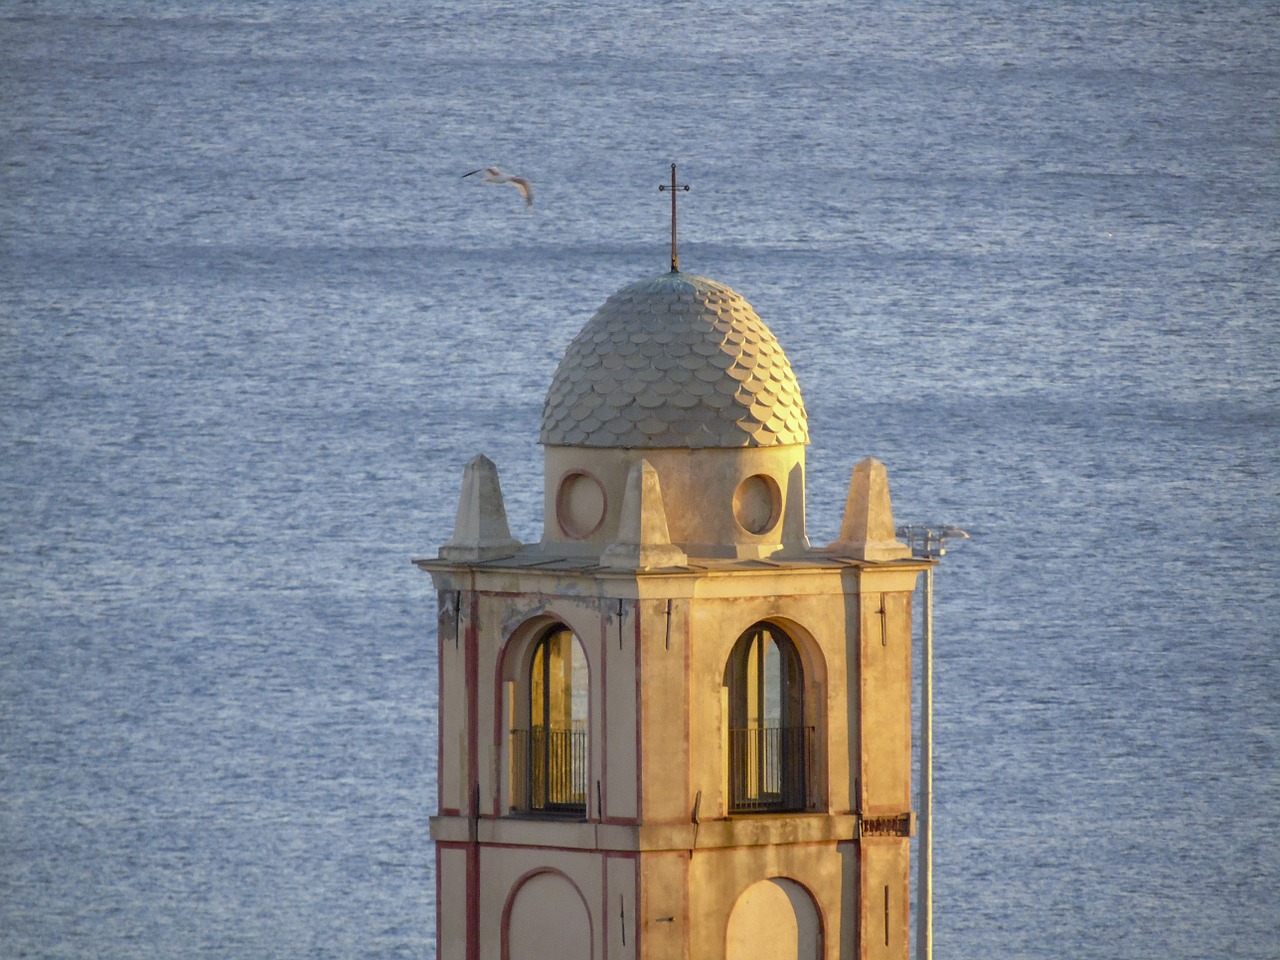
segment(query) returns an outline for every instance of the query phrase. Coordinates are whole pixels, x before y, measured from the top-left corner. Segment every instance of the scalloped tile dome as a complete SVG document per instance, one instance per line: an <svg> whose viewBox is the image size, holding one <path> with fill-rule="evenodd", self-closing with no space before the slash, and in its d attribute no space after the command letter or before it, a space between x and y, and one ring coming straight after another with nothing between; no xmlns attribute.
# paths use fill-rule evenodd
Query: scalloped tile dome
<svg viewBox="0 0 1280 960"><path fill-rule="evenodd" d="M544 405L540 442L546 445L630 448L736 448L808 443L807 416L796 378L777 340L746 301L729 287L705 278L673 272L631 284L609 297L572 341L556 371Z"/></svg>

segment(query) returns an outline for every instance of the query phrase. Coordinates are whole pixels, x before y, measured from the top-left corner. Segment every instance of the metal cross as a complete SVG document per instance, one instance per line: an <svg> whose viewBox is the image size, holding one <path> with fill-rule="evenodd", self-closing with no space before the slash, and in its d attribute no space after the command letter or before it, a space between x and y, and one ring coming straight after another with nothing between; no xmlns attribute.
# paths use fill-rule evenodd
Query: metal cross
<svg viewBox="0 0 1280 960"><path fill-rule="evenodd" d="M677 192L682 190L686 192L690 189L689 184L677 185L676 176L676 163L671 163L671 180L670 185L660 185L658 188L660 192L671 191L671 272L679 272L679 265L677 247L677 207L676 196Z"/></svg>

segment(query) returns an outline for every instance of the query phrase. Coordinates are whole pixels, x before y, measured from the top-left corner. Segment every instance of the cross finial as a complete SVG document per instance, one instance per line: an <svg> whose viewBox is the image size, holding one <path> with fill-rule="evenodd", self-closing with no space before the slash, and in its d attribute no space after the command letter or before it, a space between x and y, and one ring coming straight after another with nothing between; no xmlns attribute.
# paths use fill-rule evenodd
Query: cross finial
<svg viewBox="0 0 1280 960"><path fill-rule="evenodd" d="M679 265L677 245L677 210L676 193L681 190L687 192L690 188L688 184L677 185L676 176L676 163L671 163L671 181L669 185L662 185L658 188L660 192L669 190L671 194L671 272L679 272Z"/></svg>

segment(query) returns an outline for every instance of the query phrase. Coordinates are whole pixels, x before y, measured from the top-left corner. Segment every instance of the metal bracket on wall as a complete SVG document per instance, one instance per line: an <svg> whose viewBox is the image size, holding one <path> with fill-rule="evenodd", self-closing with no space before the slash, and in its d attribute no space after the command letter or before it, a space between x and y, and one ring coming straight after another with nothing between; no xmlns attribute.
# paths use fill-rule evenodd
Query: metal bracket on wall
<svg viewBox="0 0 1280 960"><path fill-rule="evenodd" d="M691 858L697 846L698 835L700 830L700 808L702 797L702 791L698 790L695 796L691 817L694 826L692 842L690 853Z"/></svg>
<svg viewBox="0 0 1280 960"><path fill-rule="evenodd" d="M452 629L455 651L459 646L461 594L461 590L440 591L439 632L443 640L445 632L444 628L452 618Z"/></svg>
<svg viewBox="0 0 1280 960"><path fill-rule="evenodd" d="M865 817L859 817L858 824L858 837L909 837L915 834L915 815L911 811L887 816Z"/></svg>

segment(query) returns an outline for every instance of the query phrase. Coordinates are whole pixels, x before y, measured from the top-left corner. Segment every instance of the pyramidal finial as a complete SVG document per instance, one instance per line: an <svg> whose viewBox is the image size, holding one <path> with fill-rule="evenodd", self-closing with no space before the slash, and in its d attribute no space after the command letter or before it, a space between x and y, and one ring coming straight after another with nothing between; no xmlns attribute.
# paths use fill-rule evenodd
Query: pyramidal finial
<svg viewBox="0 0 1280 960"><path fill-rule="evenodd" d="M659 481L658 474L648 460L642 459L630 469L623 498L617 541L603 551L600 565L613 568L644 569L686 565L687 561L686 553L671 543Z"/></svg>
<svg viewBox="0 0 1280 960"><path fill-rule="evenodd" d="M483 455L477 455L466 464L453 537L439 548L439 556L444 559L470 561L510 555L518 551L522 545L510 535L497 469L494 463Z"/></svg>
<svg viewBox="0 0 1280 960"><path fill-rule="evenodd" d="M827 552L870 561L884 561L911 557L911 548L896 539L886 469L882 463L874 458L868 457L855 465L852 473L841 530L838 538L826 547Z"/></svg>

